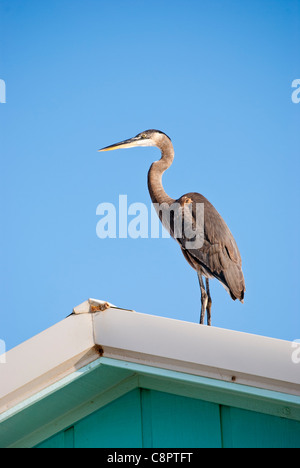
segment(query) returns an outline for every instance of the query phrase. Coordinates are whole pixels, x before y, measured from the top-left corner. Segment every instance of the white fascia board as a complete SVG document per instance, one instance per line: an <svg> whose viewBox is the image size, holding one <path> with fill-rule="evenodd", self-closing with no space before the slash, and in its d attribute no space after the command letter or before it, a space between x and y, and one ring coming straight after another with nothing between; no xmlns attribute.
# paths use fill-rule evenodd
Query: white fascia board
<svg viewBox="0 0 300 468"><path fill-rule="evenodd" d="M198 325L193 323L121 310L109 309L102 313L94 314L94 331L96 344L103 348L103 356L130 361L223 380L299 395L300 391L300 364L295 364L292 359L293 348L291 342L223 329Z"/></svg>
<svg viewBox="0 0 300 468"><path fill-rule="evenodd" d="M0 365L0 413L6 410L36 392L80 368L100 356L94 346L92 314L76 315L72 315L7 352L5 356L5 363Z"/></svg>

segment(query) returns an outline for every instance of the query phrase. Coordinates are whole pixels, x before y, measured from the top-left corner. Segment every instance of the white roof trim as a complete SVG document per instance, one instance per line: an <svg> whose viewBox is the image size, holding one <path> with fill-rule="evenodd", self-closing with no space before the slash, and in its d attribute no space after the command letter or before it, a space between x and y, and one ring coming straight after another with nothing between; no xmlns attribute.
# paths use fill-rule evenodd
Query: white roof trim
<svg viewBox="0 0 300 468"><path fill-rule="evenodd" d="M203 326L193 323L119 310L112 312L108 311L94 315L94 324L95 342L103 348L105 356L192 374L219 379L291 394L300 395L300 366L292 362L293 343L287 341L212 327Z"/></svg>
<svg viewBox="0 0 300 468"><path fill-rule="evenodd" d="M212 327L201 326L197 324L143 314L117 308L106 302L92 299L75 308L72 315L6 353L6 364L0 364L0 413L6 410L64 377L102 356L203 376L300 396L300 365L292 362L293 343L286 341Z"/></svg>

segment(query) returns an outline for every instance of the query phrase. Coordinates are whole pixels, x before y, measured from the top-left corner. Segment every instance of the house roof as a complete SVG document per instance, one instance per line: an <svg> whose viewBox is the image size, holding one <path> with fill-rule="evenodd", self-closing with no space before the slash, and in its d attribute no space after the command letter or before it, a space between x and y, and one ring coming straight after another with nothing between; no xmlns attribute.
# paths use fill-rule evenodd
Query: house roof
<svg viewBox="0 0 300 468"><path fill-rule="evenodd" d="M72 315L6 353L6 364L0 364L0 443L7 446L23 439L24 446L29 434L35 434L33 440L38 441L41 436L40 426L49 427L49 407L52 408L52 420L57 422L55 427L66 425L66 420L62 418L62 413L70 415L74 408L88 408L83 403L100 392L102 404L134 385L142 384L162 389L170 387L168 381L173 380L172 390L197 396L201 387L201 398L226 402L239 399L241 405L248 408L251 401L255 401L256 409L259 401L263 411L279 414L285 417L300 419L300 377L299 366L292 361L293 346L291 342L212 327L124 310L103 301L89 299L74 309ZM77 418L85 414L82 409L77 411ZM64 388L68 388L68 395L64 395ZM70 388L74 390L70 399Z"/></svg>

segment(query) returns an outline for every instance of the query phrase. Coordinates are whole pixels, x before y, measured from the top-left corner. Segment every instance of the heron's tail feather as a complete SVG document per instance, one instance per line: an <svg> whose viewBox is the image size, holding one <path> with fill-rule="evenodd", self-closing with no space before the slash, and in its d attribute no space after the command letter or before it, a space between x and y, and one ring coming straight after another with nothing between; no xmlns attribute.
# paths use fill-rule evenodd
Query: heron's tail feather
<svg viewBox="0 0 300 468"><path fill-rule="evenodd" d="M231 297L234 300L239 299L242 303L244 302L245 284L243 273L240 267L233 263L230 267L223 270L224 283L228 288Z"/></svg>

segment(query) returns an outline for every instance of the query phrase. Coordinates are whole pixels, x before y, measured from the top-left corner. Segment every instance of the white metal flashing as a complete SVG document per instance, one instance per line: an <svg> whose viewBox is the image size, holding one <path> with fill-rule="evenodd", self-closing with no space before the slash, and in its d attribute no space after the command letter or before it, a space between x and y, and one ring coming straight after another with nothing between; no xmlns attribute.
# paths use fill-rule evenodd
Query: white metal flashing
<svg viewBox="0 0 300 468"><path fill-rule="evenodd" d="M6 353L6 364L0 364L0 414L97 359L101 356L204 377L300 396L300 367L292 361L293 346L290 342L211 327L200 326L192 323L143 314L117 308L106 302L92 299L75 308L72 315Z"/></svg>

